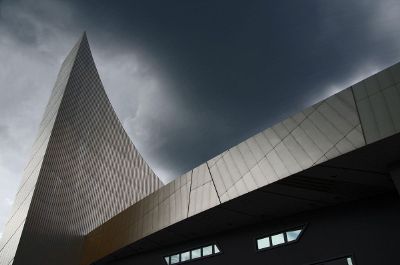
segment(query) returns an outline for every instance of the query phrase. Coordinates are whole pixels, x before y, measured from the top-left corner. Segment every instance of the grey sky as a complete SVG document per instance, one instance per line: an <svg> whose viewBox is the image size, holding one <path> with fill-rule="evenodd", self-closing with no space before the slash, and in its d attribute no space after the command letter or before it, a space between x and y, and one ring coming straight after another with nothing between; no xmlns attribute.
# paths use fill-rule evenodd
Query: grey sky
<svg viewBox="0 0 400 265"><path fill-rule="evenodd" d="M372 74L400 60L400 0L295 1L118 1L0 0L0 225L0 234L7 218L45 107L62 60L83 31L87 31L95 61L106 90L117 113L133 142L162 181L167 182L220 152L291 114Z"/></svg>

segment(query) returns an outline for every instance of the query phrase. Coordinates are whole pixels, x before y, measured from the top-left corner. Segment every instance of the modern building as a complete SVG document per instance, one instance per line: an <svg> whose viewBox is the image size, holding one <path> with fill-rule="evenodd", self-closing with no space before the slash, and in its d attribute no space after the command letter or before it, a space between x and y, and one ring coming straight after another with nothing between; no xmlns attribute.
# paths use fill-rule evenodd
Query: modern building
<svg viewBox="0 0 400 265"><path fill-rule="evenodd" d="M33 145L31 158L27 165L15 199L11 215L6 225L0 248L0 265L17 264L78 264L84 238L91 231L131 205L160 188L162 184L137 151L122 127L106 95L95 66L86 37L84 34L68 55L63 63L42 120L37 138Z"/></svg>
<svg viewBox="0 0 400 265"><path fill-rule="evenodd" d="M71 51L63 64L44 116L30 162L26 168L0 247L0 264L70 264L74 265L107 264L123 265L134 264L212 264L358 265L397 264L400 259L397 252L400 235L400 88L400 64L396 64L292 116L216 156L164 186L150 169L127 137L108 100L96 70L85 35Z"/></svg>

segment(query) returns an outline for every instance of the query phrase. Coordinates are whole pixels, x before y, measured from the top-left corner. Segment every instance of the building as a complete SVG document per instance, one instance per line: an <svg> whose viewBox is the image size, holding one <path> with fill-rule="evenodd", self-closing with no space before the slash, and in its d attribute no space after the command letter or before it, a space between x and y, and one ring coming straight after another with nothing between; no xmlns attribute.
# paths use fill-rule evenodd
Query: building
<svg viewBox="0 0 400 265"><path fill-rule="evenodd" d="M0 248L0 264L78 264L80 253L85 235L115 215L159 188L162 184L136 150L119 121L107 97L94 64L86 37L84 34L68 55L63 63L42 120L37 138L33 146L31 158L26 168L16 196L11 215L6 225Z"/></svg>
<svg viewBox="0 0 400 265"><path fill-rule="evenodd" d="M0 249L0 264L165 264L231 264L344 265L395 264L399 259L397 255L400 215L400 64L394 65L294 115L235 146L163 186L132 145L122 128L107 98L94 65L86 38L84 35L67 57L62 67L43 119L38 139L34 144L32 160L27 166Z"/></svg>

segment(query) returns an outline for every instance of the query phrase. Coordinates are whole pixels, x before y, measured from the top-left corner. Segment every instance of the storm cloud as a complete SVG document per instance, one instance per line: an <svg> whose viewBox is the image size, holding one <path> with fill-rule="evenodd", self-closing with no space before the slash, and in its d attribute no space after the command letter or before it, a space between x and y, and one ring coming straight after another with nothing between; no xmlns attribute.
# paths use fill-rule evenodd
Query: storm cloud
<svg viewBox="0 0 400 265"><path fill-rule="evenodd" d="M59 68L62 61L84 30L87 31L94 58L107 93L121 121L136 147L159 177L166 183L208 159L289 115L399 61L400 57L400 2L392 0L301 1L114 1L4 0L0 4L0 232L7 219L23 170L30 156L30 150Z"/></svg>

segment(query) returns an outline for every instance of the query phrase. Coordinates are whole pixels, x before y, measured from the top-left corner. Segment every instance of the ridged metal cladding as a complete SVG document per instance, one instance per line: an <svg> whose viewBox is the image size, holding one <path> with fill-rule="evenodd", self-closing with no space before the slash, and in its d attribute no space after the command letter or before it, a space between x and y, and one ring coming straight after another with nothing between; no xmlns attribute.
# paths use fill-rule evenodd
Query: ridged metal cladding
<svg viewBox="0 0 400 265"><path fill-rule="evenodd" d="M118 119L107 97L96 69L85 34L84 34L64 61L53 90L40 127L38 136L34 144L31 158L25 170L14 204L11 216L7 223L0 247L0 265L17 264L78 264L84 236L95 228L137 201L161 187L162 183L144 161L131 142Z"/></svg>

